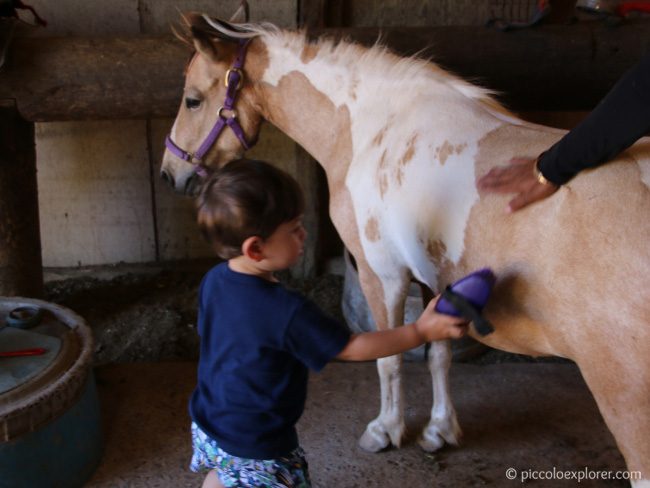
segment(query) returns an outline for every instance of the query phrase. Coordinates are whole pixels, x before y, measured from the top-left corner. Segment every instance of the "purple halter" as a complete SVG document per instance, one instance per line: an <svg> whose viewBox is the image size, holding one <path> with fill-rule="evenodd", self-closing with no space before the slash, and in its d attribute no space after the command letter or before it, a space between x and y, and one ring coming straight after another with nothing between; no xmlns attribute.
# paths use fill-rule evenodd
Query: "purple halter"
<svg viewBox="0 0 650 488"><path fill-rule="evenodd" d="M186 162L195 165L195 172L202 177L208 176L208 169L202 162L203 158L213 145L226 126L231 128L243 146L247 150L251 147L246 140L243 130L237 119L237 113L234 107L238 91L243 83L244 79L243 67L249 40L240 40L238 54L233 65L225 74L224 83L227 89L224 102L217 112L217 120L211 131L195 153L193 154L180 148L171 138L171 134L166 136L165 145L170 152ZM224 110L230 111L231 115L227 116L222 115Z"/></svg>

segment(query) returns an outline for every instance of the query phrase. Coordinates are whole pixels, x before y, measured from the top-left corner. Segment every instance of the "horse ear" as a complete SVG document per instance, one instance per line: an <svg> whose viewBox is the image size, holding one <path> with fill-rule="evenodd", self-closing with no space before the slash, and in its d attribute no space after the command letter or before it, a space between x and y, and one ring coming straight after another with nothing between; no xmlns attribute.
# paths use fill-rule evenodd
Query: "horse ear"
<svg viewBox="0 0 650 488"><path fill-rule="evenodd" d="M247 23L249 20L249 6L246 0L242 0L239 7L229 20L229 22L234 23Z"/></svg>
<svg viewBox="0 0 650 488"><path fill-rule="evenodd" d="M191 41L196 49L201 55L205 56L214 61L218 61L217 45L219 40L232 43L236 43L243 39L254 38L257 34L249 32L235 24L230 23L216 18L212 18L206 15L192 12L182 16L186 27L190 33ZM246 11L247 4L245 2L242 5Z"/></svg>
<svg viewBox="0 0 650 488"><path fill-rule="evenodd" d="M183 20L190 33L191 40L197 52L202 55L213 61L218 61L218 53L215 44L214 29L209 25L201 14L193 12L183 15Z"/></svg>
<svg viewBox="0 0 650 488"><path fill-rule="evenodd" d="M214 39L202 31L196 31L192 28L192 33L193 43L195 48L199 54L206 57L214 62L218 61L218 53L216 47L214 43Z"/></svg>

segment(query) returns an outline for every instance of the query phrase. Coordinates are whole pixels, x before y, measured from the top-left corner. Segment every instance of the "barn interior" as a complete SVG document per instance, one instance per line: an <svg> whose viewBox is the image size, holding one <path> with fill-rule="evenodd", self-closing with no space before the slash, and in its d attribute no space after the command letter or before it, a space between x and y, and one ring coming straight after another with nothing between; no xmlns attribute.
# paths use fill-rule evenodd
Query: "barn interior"
<svg viewBox="0 0 650 488"><path fill-rule="evenodd" d="M218 261L196 228L193 200L173 193L159 177L165 137L172 125L180 101L188 49L171 34L170 25L179 22L179 12L195 10L228 19L240 0L58 0L29 0L29 4L48 25L36 26L1 15L0 125L0 300L35 299L63 306L81 317L92 332L92 355L87 365L90 381L96 385L101 423L101 452L82 478L61 486L111 487L200 486L203 478L187 469L191 452L187 400L195 384L198 338L196 331L196 295L201 276ZM525 482L541 487L574 486L575 480L535 479L533 473L625 470L625 463L576 365L563 358L536 358L492 350L470 340L455 345L451 377L452 394L464 433L462 444L426 454L417 444L418 431L426 423L431 406L431 382L421 350L408 355L404 364L408 435L403 446L376 453L363 452L356 442L379 408L379 384L374 363L333 363L310 379L308 404L298 427L315 487L408 487L509 486ZM424 56L465 78L497 91L497 99L525 120L566 130L576 126L632 64L650 49L650 15L640 10L625 17L576 7L576 0L552 0L550 12L537 25L528 25L539 2L531 0L249 0L251 22L271 22L286 29L305 28L314 36L344 37L369 46L378 39L399 54ZM296 177L306 195L307 247L299 264L280 278L340 321L349 321L341 302L363 298L328 213L327 181L317 162L288 136L266 123L257 144L246 156L272 162ZM0 475L0 488L35 486L16 468ZM12 399L0 389L0 414L6 424L12 419ZM580 486L630 486L626 480L585 479ZM0 449L22 439L0 440ZM33 23L30 12L20 11L21 18ZM9 310L0 306L0 318L6 318ZM523 25L503 30L505 23Z"/></svg>

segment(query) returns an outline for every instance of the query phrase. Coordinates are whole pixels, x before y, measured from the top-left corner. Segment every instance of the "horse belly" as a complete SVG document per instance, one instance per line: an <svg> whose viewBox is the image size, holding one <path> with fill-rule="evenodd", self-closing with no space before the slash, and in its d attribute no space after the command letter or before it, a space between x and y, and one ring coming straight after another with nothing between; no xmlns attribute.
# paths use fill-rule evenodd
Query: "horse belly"
<svg viewBox="0 0 650 488"><path fill-rule="evenodd" d="M462 258L466 268L479 265L491 265L497 273L499 281L489 312L497 323L497 332L484 340L492 346L532 354L552 354L574 358L584 349L584 344L610 340L624 331L650 340L650 249L646 244L650 238L650 189L641 181L639 166L629 161L607 165L596 170L584 172L562 188L550 198L511 215L505 215L503 211L508 197L486 197L473 209L467 237L468 253Z"/></svg>
<svg viewBox="0 0 650 488"><path fill-rule="evenodd" d="M414 131L405 140L393 141L386 136L384 141L385 147L373 147L356 157L345 180L359 232L360 243L373 268L379 273L386 268L397 267L408 269L411 274L431 287L435 287L437 279L436 260L431 251L442 250L446 260L457 263L463 252L465 230L472 205L479 199L475 186L474 161L477 139L444 139L444 134L430 135Z"/></svg>

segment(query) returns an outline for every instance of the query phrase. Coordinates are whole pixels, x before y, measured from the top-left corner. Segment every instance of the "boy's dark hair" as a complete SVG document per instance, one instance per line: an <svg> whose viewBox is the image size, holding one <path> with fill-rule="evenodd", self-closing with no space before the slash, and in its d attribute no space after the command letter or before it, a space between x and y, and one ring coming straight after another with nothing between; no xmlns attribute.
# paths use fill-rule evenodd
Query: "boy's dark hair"
<svg viewBox="0 0 650 488"><path fill-rule="evenodd" d="M282 224L300 216L304 210L304 198L298 183L287 173L263 161L240 159L229 163L211 175L204 184L197 199L197 219L200 230L221 258L228 259L241 255L241 246L246 239L252 236L258 236L265 240Z"/></svg>

